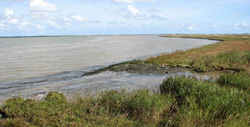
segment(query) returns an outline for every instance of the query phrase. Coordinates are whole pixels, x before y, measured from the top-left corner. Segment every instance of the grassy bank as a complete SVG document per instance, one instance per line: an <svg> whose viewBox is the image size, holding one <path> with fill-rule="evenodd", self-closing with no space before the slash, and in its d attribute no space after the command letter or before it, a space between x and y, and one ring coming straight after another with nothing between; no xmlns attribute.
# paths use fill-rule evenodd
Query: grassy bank
<svg viewBox="0 0 250 127"><path fill-rule="evenodd" d="M136 60L128 62L118 64L110 66L106 68L85 74L88 75L99 73L105 71L117 71L115 72L125 71L130 73L149 74L161 74L181 72L184 71L181 69L190 69L197 72L212 72L216 71L231 72L250 72L250 34L244 35L165 35L161 37L174 37L189 38L206 39L215 40L219 40L220 42L192 49L185 51L178 51L168 54L163 54L159 56L153 57L146 60Z"/></svg>
<svg viewBox="0 0 250 127"><path fill-rule="evenodd" d="M69 101L65 98L63 94L54 92L50 92L44 100L40 101L36 101L28 99L16 98L7 100L4 105L0 110L1 117L0 124L1 127L19 126L25 127L36 126L116 126L147 126L151 127L178 126L244 126L250 126L250 96L249 91L250 87L249 76L243 76L246 74L243 73L239 74L230 74L221 76L217 81L201 81L191 77L178 76L166 78L160 86L160 92L154 92L147 90L140 90L132 92L120 91L107 91L99 94L93 97L76 95L74 99ZM246 81L243 86L237 84L242 84L242 80ZM239 76L245 78L239 79Z"/></svg>
<svg viewBox="0 0 250 127"><path fill-rule="evenodd" d="M250 35L166 35L165 37L177 37L192 38L205 39L216 40L220 40L221 42L185 51L177 51L173 53L169 54L165 54L155 57L146 60L146 62L151 63L155 63L161 65L175 66L182 67L190 68L198 72L207 72L219 70L230 70L239 72L240 71L250 71Z"/></svg>

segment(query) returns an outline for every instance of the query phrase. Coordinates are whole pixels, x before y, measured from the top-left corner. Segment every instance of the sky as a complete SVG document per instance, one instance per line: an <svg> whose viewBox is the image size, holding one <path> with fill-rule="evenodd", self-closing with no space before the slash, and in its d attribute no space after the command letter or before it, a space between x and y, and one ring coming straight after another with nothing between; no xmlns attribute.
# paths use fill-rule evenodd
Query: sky
<svg viewBox="0 0 250 127"><path fill-rule="evenodd" d="M250 33L250 0L0 0L0 36L28 36L51 35L106 35L129 34L208 34L241 33Z"/></svg>

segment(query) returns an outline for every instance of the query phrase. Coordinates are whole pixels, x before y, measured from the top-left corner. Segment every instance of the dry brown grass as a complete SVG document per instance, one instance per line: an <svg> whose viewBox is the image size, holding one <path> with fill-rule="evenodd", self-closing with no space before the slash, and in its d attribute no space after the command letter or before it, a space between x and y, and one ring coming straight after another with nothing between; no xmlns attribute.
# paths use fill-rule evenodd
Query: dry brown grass
<svg viewBox="0 0 250 127"><path fill-rule="evenodd" d="M250 40L241 40L237 41L227 41L227 43L217 46L213 48L208 49L205 53L205 55L215 55L222 52L226 52L231 50L238 51L249 51L250 49Z"/></svg>

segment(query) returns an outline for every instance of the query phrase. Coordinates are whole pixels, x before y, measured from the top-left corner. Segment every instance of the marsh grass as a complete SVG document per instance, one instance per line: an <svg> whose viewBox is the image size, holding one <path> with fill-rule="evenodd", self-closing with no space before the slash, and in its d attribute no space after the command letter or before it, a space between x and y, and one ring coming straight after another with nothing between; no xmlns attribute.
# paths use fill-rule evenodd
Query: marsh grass
<svg viewBox="0 0 250 127"><path fill-rule="evenodd" d="M250 35L166 35L162 37L177 37L205 39L220 40L221 42L205 46L198 48L191 49L186 51L177 51L173 53L168 54L164 54L159 56L147 59L146 62L151 63L156 63L156 64L181 67L190 68L198 72L208 72L220 70L232 70L237 72L241 71L245 71L250 72L250 63L249 65L250 59Z"/></svg>
<svg viewBox="0 0 250 127"><path fill-rule="evenodd" d="M180 119L179 124L185 125L187 121L190 125L201 126L217 126L222 124L229 119L235 118L241 116L242 112L249 115L250 99L249 101L250 95L244 92L245 91L240 91L236 89L233 89L221 87L217 84L213 82L209 81L200 81L193 77L175 76L177 77L170 77L164 80L160 87L162 94L166 94L170 93L176 100L178 104L179 110L178 115Z"/></svg>
<svg viewBox="0 0 250 127"><path fill-rule="evenodd" d="M232 74L228 73L230 74L223 74L218 78L217 83L221 85L222 86L224 86L230 88L237 88L238 90L242 90L248 92L250 95L250 75L246 73L240 73Z"/></svg>
<svg viewBox="0 0 250 127"><path fill-rule="evenodd" d="M250 95L245 89L241 90L242 86L236 85L234 84L247 82L244 81L240 82L240 79L249 80L249 74L229 74L227 75L236 78L227 78L224 81L224 75L220 77L217 81L208 80L202 81L192 77L179 76L169 77L164 80L160 86L160 92L155 92L145 89L129 92L124 90L116 91L105 91L95 96L85 96L77 95L69 101L65 97L62 93L53 92L49 92L46 98L41 101L36 101L28 99L15 98L5 101L0 113L4 117L0 121L0 127L21 126L27 127L34 126L147 126L151 127L158 126L226 126L249 126L250 117ZM230 87L225 87L225 84L230 84Z"/></svg>
<svg viewBox="0 0 250 127"><path fill-rule="evenodd" d="M205 38L215 40L221 40L222 42L185 51L180 51L170 54L163 55L143 61L143 63L154 63L158 64L191 68L199 72L204 72L218 70L230 70L241 73L224 74L219 77L216 81L210 80L201 81L194 77L176 76L166 78L160 85L160 92L155 92L145 89L129 92L124 90L116 91L105 91L94 96L85 96L77 95L72 99L68 101L62 93L54 92L49 92L46 98L40 101L35 101L30 99L14 98L6 100L0 110L0 127L38 127L42 126L57 127L57 126L64 127L86 126L103 127L123 126L130 127L138 126L149 127L164 127L168 126L173 127L199 126L240 127L246 127L250 126L250 77L249 73L250 49L250 35L168 35L174 37Z"/></svg>
<svg viewBox="0 0 250 127"><path fill-rule="evenodd" d="M198 72L205 72L217 70L232 70L237 72L244 71L249 71L250 63L249 65L250 61L249 55L250 57L250 51L236 51L232 50L232 51L223 52L218 54L214 56L204 56L199 59L195 59L192 63L191 65L194 70Z"/></svg>
<svg viewBox="0 0 250 127"><path fill-rule="evenodd" d="M169 108L173 100L170 96L165 96L152 92L148 90L140 90L127 93L123 90L121 91L107 91L100 94L94 97L82 97L78 96L73 99L75 100L67 101L62 93L52 92L48 93L47 97L42 101L25 100L21 98L15 98L5 101L2 114L4 115L5 119L1 121L1 126L8 126L12 125L17 126L20 120L22 121L25 126L92 126L144 126L148 125L152 126L159 121L163 111Z"/></svg>

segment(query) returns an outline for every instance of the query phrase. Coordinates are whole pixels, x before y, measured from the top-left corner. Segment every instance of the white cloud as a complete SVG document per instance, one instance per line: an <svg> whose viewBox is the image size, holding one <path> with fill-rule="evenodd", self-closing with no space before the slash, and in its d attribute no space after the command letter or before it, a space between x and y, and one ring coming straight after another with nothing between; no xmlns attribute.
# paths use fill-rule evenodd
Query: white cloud
<svg viewBox="0 0 250 127"><path fill-rule="evenodd" d="M191 30L195 30L196 28L192 26L189 26L188 29Z"/></svg>
<svg viewBox="0 0 250 127"><path fill-rule="evenodd" d="M5 27L6 25L5 26L5 22L6 21L2 20L0 22L0 27Z"/></svg>
<svg viewBox="0 0 250 127"><path fill-rule="evenodd" d="M4 15L9 18L10 17L13 15L14 15L14 10L11 8L5 8L4 11Z"/></svg>
<svg viewBox="0 0 250 127"><path fill-rule="evenodd" d="M81 16L80 16L75 15L71 16L71 18L76 20L80 22L87 22L89 20L87 19L86 19Z"/></svg>
<svg viewBox="0 0 250 127"><path fill-rule="evenodd" d="M166 18L156 15L150 15L146 17L149 19L162 20L168 20Z"/></svg>
<svg viewBox="0 0 250 127"><path fill-rule="evenodd" d="M44 28L44 27L40 25L36 25L36 28L39 30L43 30Z"/></svg>
<svg viewBox="0 0 250 127"><path fill-rule="evenodd" d="M139 10L132 5L127 5L127 7L121 10L114 12L120 16L130 19L132 18L136 18L135 19L140 16L139 11Z"/></svg>
<svg viewBox="0 0 250 127"><path fill-rule="evenodd" d="M73 22L78 24L79 25L78 23L81 23L79 24L84 23L98 23L101 21L95 20L94 20L82 17L83 16L75 15L70 15L72 16L67 16L62 18L61 20L65 22L66 23L72 23Z"/></svg>
<svg viewBox="0 0 250 127"><path fill-rule="evenodd" d="M24 26L26 26L30 23L26 22L23 22L19 25Z"/></svg>
<svg viewBox="0 0 250 127"><path fill-rule="evenodd" d="M233 26L236 27L249 27L250 25L246 23L234 23Z"/></svg>
<svg viewBox="0 0 250 127"><path fill-rule="evenodd" d="M68 30L72 30L74 27L69 23L65 23L65 25Z"/></svg>
<svg viewBox="0 0 250 127"><path fill-rule="evenodd" d="M247 27L249 27L249 24L245 23L242 23L242 26Z"/></svg>
<svg viewBox="0 0 250 127"><path fill-rule="evenodd" d="M197 26L196 24L191 24L193 25L189 25L188 28L190 30L195 30Z"/></svg>
<svg viewBox="0 0 250 127"><path fill-rule="evenodd" d="M236 23L232 25L235 27L237 27L241 25Z"/></svg>
<svg viewBox="0 0 250 127"><path fill-rule="evenodd" d="M127 18L130 18L130 14L126 11L128 10L118 10L120 11L116 11L115 13L120 16Z"/></svg>
<svg viewBox="0 0 250 127"><path fill-rule="evenodd" d="M48 19L49 18L49 14L46 12L33 12L32 15L33 18L44 19Z"/></svg>
<svg viewBox="0 0 250 127"><path fill-rule="evenodd" d="M73 26L69 23L65 23L66 26L71 27Z"/></svg>
<svg viewBox="0 0 250 127"><path fill-rule="evenodd" d="M66 21L71 21L73 20L67 17L64 17L63 20Z"/></svg>
<svg viewBox="0 0 250 127"><path fill-rule="evenodd" d="M42 19L42 20L46 19L49 20L53 18L50 14L49 12L55 12L57 10L56 5L48 2L44 0L30 0L29 7L30 11L32 11L32 17L38 19Z"/></svg>
<svg viewBox="0 0 250 127"><path fill-rule="evenodd" d="M138 8L137 10L133 5L127 5L127 9L129 13L130 12L132 15L136 15L139 14Z"/></svg>
<svg viewBox="0 0 250 127"><path fill-rule="evenodd" d="M19 20L20 19L10 19L6 21L9 23L12 24L17 24Z"/></svg>
<svg viewBox="0 0 250 127"><path fill-rule="evenodd" d="M28 22L24 21L20 23L17 25L17 26L19 30L23 31L27 31L29 27L26 27L30 24Z"/></svg>
<svg viewBox="0 0 250 127"><path fill-rule="evenodd" d="M137 2L154 2L157 0L113 0L113 2L120 3L124 3L131 4Z"/></svg>
<svg viewBox="0 0 250 127"><path fill-rule="evenodd" d="M59 29L61 28L56 22L52 21L51 21L46 22L50 25L55 27Z"/></svg>
<svg viewBox="0 0 250 127"><path fill-rule="evenodd" d="M117 21L111 21L107 23L110 24L115 24L113 25L125 24L125 22Z"/></svg>
<svg viewBox="0 0 250 127"><path fill-rule="evenodd" d="M18 15L15 14L13 9L11 8L5 8L4 10L4 14L6 18L5 21L10 24L17 24L19 20Z"/></svg>
<svg viewBox="0 0 250 127"><path fill-rule="evenodd" d="M48 12L52 12L57 10L56 7L56 5L42 0L30 0L29 9L32 11Z"/></svg>
<svg viewBox="0 0 250 127"><path fill-rule="evenodd" d="M132 5L127 5L127 7L125 7L127 8L114 12L118 15L128 19L132 19L143 20L166 20L166 18L153 14L141 14L139 10Z"/></svg>

